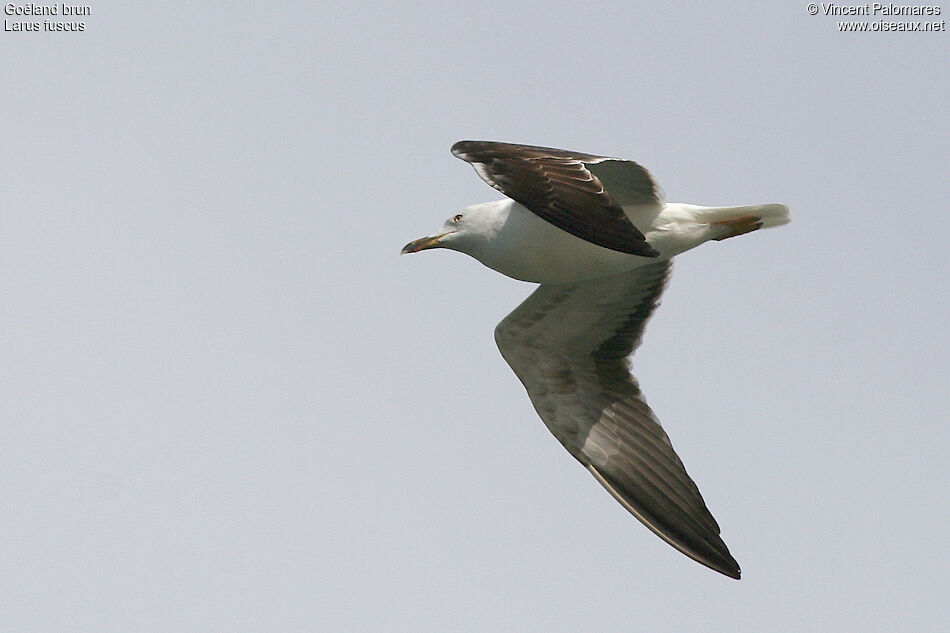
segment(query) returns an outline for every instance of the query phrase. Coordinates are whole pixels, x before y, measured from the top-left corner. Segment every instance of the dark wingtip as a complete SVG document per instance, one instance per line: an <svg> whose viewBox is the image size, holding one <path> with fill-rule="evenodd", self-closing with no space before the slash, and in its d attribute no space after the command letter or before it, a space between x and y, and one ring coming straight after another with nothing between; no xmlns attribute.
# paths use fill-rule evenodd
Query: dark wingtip
<svg viewBox="0 0 950 633"><path fill-rule="evenodd" d="M712 552L706 552L701 555L697 552L692 553L681 550L689 556L707 567L732 579L737 580L741 580L741 570L739 564L728 551L728 549ZM722 547L725 548L724 542Z"/></svg>
<svg viewBox="0 0 950 633"><path fill-rule="evenodd" d="M451 153L455 156L464 160L464 154L467 153L467 149L473 144L478 143L478 141L464 140L459 141L452 145L451 149Z"/></svg>
<svg viewBox="0 0 950 633"><path fill-rule="evenodd" d="M642 238L639 240L628 239L626 235L619 239L612 235L613 239L608 239L603 236L593 235L577 235L581 238L606 248L620 252L650 258L657 258L661 254Z"/></svg>
<svg viewBox="0 0 950 633"><path fill-rule="evenodd" d="M730 557L728 564L718 567L712 567L712 569L721 573L726 576L735 580L741 580L741 570L736 561Z"/></svg>
<svg viewBox="0 0 950 633"><path fill-rule="evenodd" d="M691 558L712 570L732 579L737 580L741 580L741 570L737 562L728 551L706 552L688 551L676 545L673 546Z"/></svg>

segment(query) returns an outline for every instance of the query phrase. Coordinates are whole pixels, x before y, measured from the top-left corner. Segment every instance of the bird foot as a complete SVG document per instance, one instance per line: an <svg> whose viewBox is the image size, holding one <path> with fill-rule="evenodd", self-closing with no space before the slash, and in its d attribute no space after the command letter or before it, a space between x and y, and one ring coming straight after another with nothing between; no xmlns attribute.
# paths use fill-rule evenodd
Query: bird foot
<svg viewBox="0 0 950 633"><path fill-rule="evenodd" d="M723 234L712 239L719 241L745 234L760 229L763 225L760 216L749 215L722 221L712 222L710 226L719 227L725 230Z"/></svg>

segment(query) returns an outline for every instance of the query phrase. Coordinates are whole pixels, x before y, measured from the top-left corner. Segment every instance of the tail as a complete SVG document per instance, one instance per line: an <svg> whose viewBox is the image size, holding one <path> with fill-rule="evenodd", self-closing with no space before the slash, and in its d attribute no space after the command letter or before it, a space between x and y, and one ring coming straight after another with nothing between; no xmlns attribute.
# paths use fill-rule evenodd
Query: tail
<svg viewBox="0 0 950 633"><path fill-rule="evenodd" d="M779 226L789 223L790 219L788 207L780 204L754 205L716 208L712 207L702 208L696 213L697 219L708 224L718 234L710 239L723 240L763 228Z"/></svg>

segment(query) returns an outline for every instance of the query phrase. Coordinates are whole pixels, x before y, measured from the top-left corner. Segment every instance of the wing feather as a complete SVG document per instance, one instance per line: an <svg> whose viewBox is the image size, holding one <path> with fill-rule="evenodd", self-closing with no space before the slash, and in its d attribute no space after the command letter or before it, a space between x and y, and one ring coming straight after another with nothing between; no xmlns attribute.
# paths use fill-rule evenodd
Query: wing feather
<svg viewBox="0 0 950 633"><path fill-rule="evenodd" d="M720 529L653 412L645 402L635 378L630 374L628 356L638 347L646 323L656 307L670 272L670 262L661 260L621 274L573 284L542 285L496 327L495 336L500 351L524 385L540 417L557 438L623 506L668 543L695 560L730 577L740 578L739 567L720 537Z"/></svg>
<svg viewBox="0 0 950 633"><path fill-rule="evenodd" d="M472 164L481 178L494 188L518 202L543 219L578 237L613 250L648 257L655 257L659 254L648 244L643 234L629 219L623 209L625 203L659 208L660 200L655 184L647 171L634 162L550 148L484 141L460 141L451 148L454 155ZM610 191L605 186L605 181L610 182Z"/></svg>

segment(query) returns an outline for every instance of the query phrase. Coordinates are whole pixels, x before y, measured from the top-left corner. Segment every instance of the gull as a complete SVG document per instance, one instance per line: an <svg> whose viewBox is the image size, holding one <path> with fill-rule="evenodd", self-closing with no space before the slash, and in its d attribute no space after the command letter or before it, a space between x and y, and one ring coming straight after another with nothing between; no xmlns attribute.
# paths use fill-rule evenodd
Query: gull
<svg viewBox="0 0 950 633"><path fill-rule="evenodd" d="M507 197L502 200L468 206L448 220L438 233L410 242L402 250L402 254L437 248L456 250L511 278L541 284L527 299L498 324L493 335L500 352L524 386L540 418L557 439L621 505L667 543L694 560L729 577L740 579L740 567L721 538L718 526L631 373L629 361L669 279L672 257L710 240L722 240L790 222L787 206L777 204L719 207L664 202L649 171L632 161L551 148L486 141L461 141L452 146L453 155L470 163L482 179Z"/></svg>

